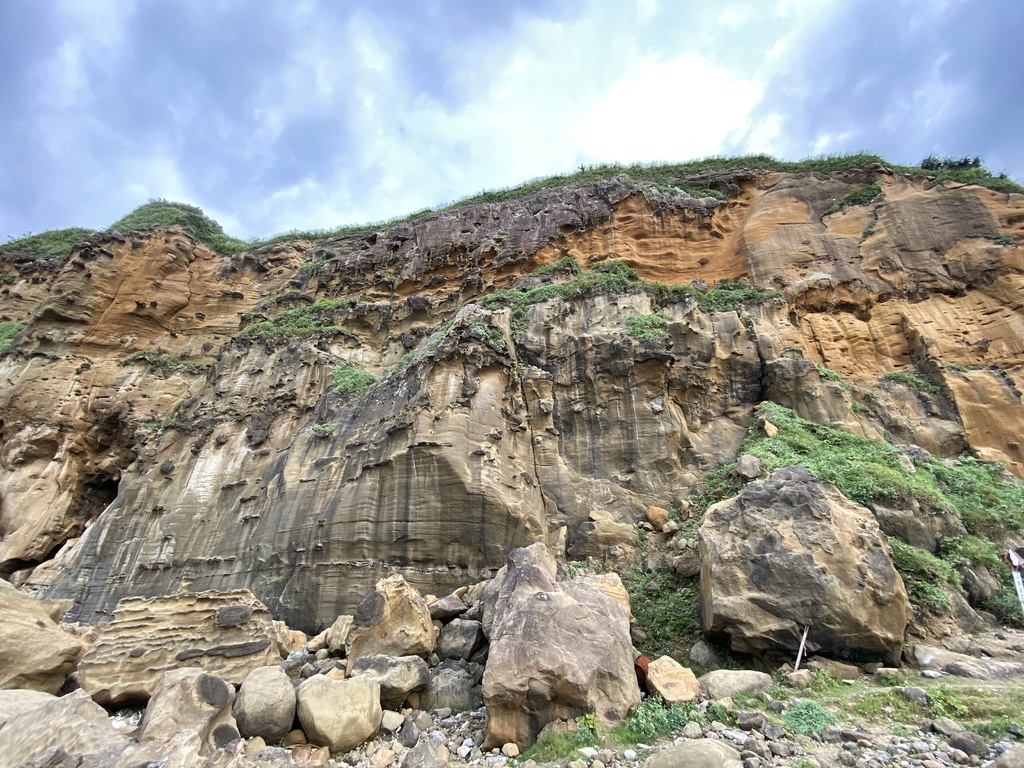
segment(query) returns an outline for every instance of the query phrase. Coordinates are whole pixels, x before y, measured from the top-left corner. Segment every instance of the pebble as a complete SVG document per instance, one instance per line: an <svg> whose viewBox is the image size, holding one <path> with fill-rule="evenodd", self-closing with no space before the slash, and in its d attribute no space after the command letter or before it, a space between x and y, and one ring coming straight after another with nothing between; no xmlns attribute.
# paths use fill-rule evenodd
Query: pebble
<svg viewBox="0 0 1024 768"><path fill-rule="evenodd" d="M631 749L626 749L623 753L623 759L630 761L635 761L638 755L636 751Z"/></svg>

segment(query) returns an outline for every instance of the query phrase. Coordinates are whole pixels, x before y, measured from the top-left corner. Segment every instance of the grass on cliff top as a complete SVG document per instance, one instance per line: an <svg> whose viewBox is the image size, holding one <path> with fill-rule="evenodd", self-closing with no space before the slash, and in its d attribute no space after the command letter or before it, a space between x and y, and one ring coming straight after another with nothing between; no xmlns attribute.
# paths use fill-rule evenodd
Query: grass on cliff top
<svg viewBox="0 0 1024 768"><path fill-rule="evenodd" d="M680 189L695 194L724 198L720 190L710 189L698 177L703 175L766 171L827 173L861 169L878 162L900 173L929 175L938 183L950 181L980 185L1001 192L1024 193L1024 187L1002 174L993 174L982 166L927 158L921 163L930 167L895 165L874 154L863 152L820 156L793 162L780 160L765 154L730 157L716 156L682 163L608 164L581 166L576 172L539 178L511 187L486 190L435 208L427 208L407 215L370 223L311 230L292 230L265 238L246 241L228 235L198 207L159 199L151 200L107 228L114 229L159 229L176 225L217 252L228 255L274 243L301 240L319 242L349 236L368 234L387 227L412 222L437 213L477 204L505 202L550 189L594 183L624 175L636 183L649 183L662 190ZM65 257L77 241L91 233L88 229L74 228L48 231L11 239L0 245L1 250Z"/></svg>

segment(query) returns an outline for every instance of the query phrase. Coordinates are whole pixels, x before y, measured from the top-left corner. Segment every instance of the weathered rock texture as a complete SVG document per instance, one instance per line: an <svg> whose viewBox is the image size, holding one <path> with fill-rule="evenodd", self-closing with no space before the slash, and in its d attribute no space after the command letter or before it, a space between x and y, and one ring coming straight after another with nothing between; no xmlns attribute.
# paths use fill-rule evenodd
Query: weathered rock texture
<svg viewBox="0 0 1024 768"><path fill-rule="evenodd" d="M640 694L634 670L628 613L616 601L584 583L556 582L556 563L546 546L539 543L512 552L498 589L494 619L490 629L490 651L483 679L483 695L487 710L485 749L511 742L524 746L531 744L543 726L554 720L569 720L591 712L602 725L610 726L625 718L631 708L640 703Z"/></svg>
<svg viewBox="0 0 1024 768"><path fill-rule="evenodd" d="M0 689L27 688L54 694L58 692L71 668L83 650L83 645L77 638L60 628L56 622L68 605L36 600L0 579Z"/></svg>
<svg viewBox="0 0 1024 768"><path fill-rule="evenodd" d="M235 694L233 687L219 678L198 669L175 669L165 673L149 701L136 738L141 745L150 742L167 742L180 732L195 731L199 736L201 752L207 752L223 747L240 737L231 709Z"/></svg>
<svg viewBox="0 0 1024 768"><path fill-rule="evenodd" d="M808 648L848 658L880 658L893 663L899 659L912 611L904 584L893 565L891 551L871 512L843 496L835 487L818 480L803 467L788 467L774 471L767 479L749 484L741 495L709 507L700 526L702 621L706 633L727 635L734 651L797 650L805 627L809 627Z"/></svg>
<svg viewBox="0 0 1024 768"><path fill-rule="evenodd" d="M184 667L200 668L234 685L240 684L249 672L256 668L278 663L284 655L283 630L270 616L266 608L245 589L222 593L210 592L151 598L127 598L118 605L110 622L97 626L95 638L80 661L75 674L79 684L97 701L108 706L146 701L153 693L165 672Z"/></svg>
<svg viewBox="0 0 1024 768"><path fill-rule="evenodd" d="M0 364L0 569L20 584L75 600L75 615L90 623L108 614L122 597L246 587L280 618L313 635L355 608L366 588L394 572L433 595L492 576L513 548L566 533L566 545L601 556L608 550L585 524L594 510L630 524L650 506L670 509L710 471L735 458L753 406L768 396L808 417L952 456L967 448L1022 475L1024 312L1024 250L994 238L1020 235L1024 196L899 175L879 166L823 175L737 172L693 180L729 192L728 203L634 184L627 177L439 213L377 232L320 243L277 244L231 257L217 255L179 232L97 233L63 261L0 254L15 282L0 288L0 318L28 323ZM668 283L744 278L781 296L759 307L717 312L648 292L552 297L511 318L472 303L497 288L543 286L565 276L525 274L566 255L587 267L618 257L647 279ZM326 299L336 303L322 313L322 331L266 342L238 336L242 327ZM335 394L330 375L343 362L377 373L399 367L363 396ZM627 335L626 320L660 309L665 311L667 341L642 341ZM942 393L925 397L880 375L915 367L934 379ZM873 204L823 216L836 198L876 181L883 193ZM851 395L816 372L821 362L878 397L854 410Z"/></svg>

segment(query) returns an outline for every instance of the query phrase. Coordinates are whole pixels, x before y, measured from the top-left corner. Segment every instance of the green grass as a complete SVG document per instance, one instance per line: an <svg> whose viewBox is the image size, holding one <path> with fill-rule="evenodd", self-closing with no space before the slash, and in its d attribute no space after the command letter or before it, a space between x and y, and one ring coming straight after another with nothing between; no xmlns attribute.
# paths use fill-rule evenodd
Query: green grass
<svg viewBox="0 0 1024 768"><path fill-rule="evenodd" d="M661 313L630 316L626 321L626 333L631 337L641 341L652 342L665 342L671 337L667 329L667 320Z"/></svg>
<svg viewBox="0 0 1024 768"><path fill-rule="evenodd" d="M208 365L191 361L186 358L182 358L166 350L156 348L135 352L126 359L124 364L139 363L144 363L153 368L167 371L195 373L205 372L209 367Z"/></svg>
<svg viewBox="0 0 1024 768"><path fill-rule="evenodd" d="M0 355L6 353L11 346L13 342L14 337L25 327L23 323L11 322L0 322Z"/></svg>
<svg viewBox="0 0 1024 768"><path fill-rule="evenodd" d="M241 339L250 339L275 344L289 341L294 338L308 338L312 336L331 336L344 331L343 327L334 323L334 313L346 302L322 299L311 305L283 311L267 320L256 322L241 330L235 337Z"/></svg>
<svg viewBox="0 0 1024 768"><path fill-rule="evenodd" d="M621 577L630 597L631 610L637 622L647 635L646 640L638 645L638 649L652 659L665 655L675 656L679 661L684 661L683 648L690 648L701 636L699 610L699 577L682 578L665 568L645 573L636 565Z"/></svg>
<svg viewBox="0 0 1024 768"><path fill-rule="evenodd" d="M540 276L550 274L565 273L577 275L583 270L574 257L566 255L556 261L533 270L530 274L536 276Z"/></svg>
<svg viewBox="0 0 1024 768"><path fill-rule="evenodd" d="M806 699L797 701L786 709L782 717L785 726L792 732L803 735L820 734L825 727L837 723L836 717L827 709L815 701Z"/></svg>
<svg viewBox="0 0 1024 768"><path fill-rule="evenodd" d="M1007 233L1005 233L993 238L993 243L997 245L1013 245L1014 241L1013 236Z"/></svg>
<svg viewBox="0 0 1024 768"><path fill-rule="evenodd" d="M220 253L230 254L275 243L302 240L318 242L352 236L362 236L395 225L412 222L437 213L478 204L510 201L546 190L601 182L623 174L637 184L650 184L661 190L681 190L696 196L711 196L722 201L727 197L718 190L708 188L705 176L774 171L794 173L815 173L826 180L830 173L863 169L875 163L881 163L900 173L931 176L935 184L950 181L979 185L1005 193L1024 193L1024 187L1002 174L995 175L981 166L939 163L932 169L889 163L878 155L862 152L819 156L796 161L784 161L764 154L730 157L716 156L680 163L582 165L577 172L542 177L511 187L486 190L441 206L381 221L323 229L293 230L248 242L226 235L219 224L206 216L199 207L163 200L151 200L109 227L120 229L157 229L178 225L196 239ZM89 229L75 228L49 231L8 240L0 249L65 257L80 238L91 233Z"/></svg>
<svg viewBox="0 0 1024 768"><path fill-rule="evenodd" d="M949 606L950 598L946 588L953 586L955 572L949 563L925 551L891 537L889 541L893 554L893 563L903 580L915 611L942 612Z"/></svg>
<svg viewBox="0 0 1024 768"><path fill-rule="evenodd" d="M511 308L511 325L514 338L522 338L528 324L527 308L532 305L553 299L573 300L598 295L617 295L646 292L659 302L667 303L695 300L702 311L733 311L744 305L765 303L779 294L743 282L721 281L706 292L701 292L688 285L668 285L643 281L629 265L620 260L611 260L596 264L591 270L582 270L566 282L544 285L529 290L503 289L482 298L479 304L490 309ZM635 321L631 317L627 322L627 331L631 322L651 325L651 334L658 320ZM650 319L653 315L639 316Z"/></svg>
<svg viewBox="0 0 1024 768"><path fill-rule="evenodd" d="M30 234L11 239L0 245L0 251L31 253L48 256L66 257L75 245L94 231L84 228L75 227L71 228L45 231L37 234Z"/></svg>
<svg viewBox="0 0 1024 768"><path fill-rule="evenodd" d="M332 390L335 394L344 395L352 393L361 397L376 381L376 377L355 364L345 364L334 369L331 374Z"/></svg>
<svg viewBox="0 0 1024 768"><path fill-rule="evenodd" d="M914 372L887 372L882 375L882 380L900 383L926 394L933 395L938 395L940 392L940 388L930 380L920 373Z"/></svg>
<svg viewBox="0 0 1024 768"><path fill-rule="evenodd" d="M192 238L209 246L212 250L225 254L235 253L248 249L251 244L225 234L220 224L206 216L202 209L191 205L159 199L155 199L144 204L113 224L109 228L122 231L135 230L162 230L174 226L179 226Z"/></svg>
<svg viewBox="0 0 1024 768"><path fill-rule="evenodd" d="M585 715L577 719L575 729L567 731L549 730L523 751L517 761L521 763L530 760L540 763L564 762L573 757L580 748L598 744L595 719L592 715Z"/></svg>
<svg viewBox="0 0 1024 768"><path fill-rule="evenodd" d="M876 182L836 199L833 204L825 213L826 216L843 210L848 207L867 205L882 193L880 183Z"/></svg>
<svg viewBox="0 0 1024 768"><path fill-rule="evenodd" d="M834 382L840 385L845 391L850 391L850 386L846 380L837 372L823 365L818 364L816 367L820 377L822 380Z"/></svg>
<svg viewBox="0 0 1024 768"><path fill-rule="evenodd" d="M702 725L707 725L707 717L697 709L695 703L689 702L666 707L658 695L650 694L635 707L625 722L613 731L612 736L617 744L634 744L641 741L648 742L682 730L688 722L695 721Z"/></svg>

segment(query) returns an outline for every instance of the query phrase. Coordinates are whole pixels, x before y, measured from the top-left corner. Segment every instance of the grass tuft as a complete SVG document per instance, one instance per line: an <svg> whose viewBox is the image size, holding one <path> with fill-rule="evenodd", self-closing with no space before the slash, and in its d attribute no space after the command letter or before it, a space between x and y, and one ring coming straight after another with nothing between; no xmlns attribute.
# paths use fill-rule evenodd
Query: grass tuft
<svg viewBox="0 0 1024 768"><path fill-rule="evenodd" d="M345 364L334 369L331 374L332 390L335 394L344 395L352 393L361 397L376 381L376 377L355 364Z"/></svg>

